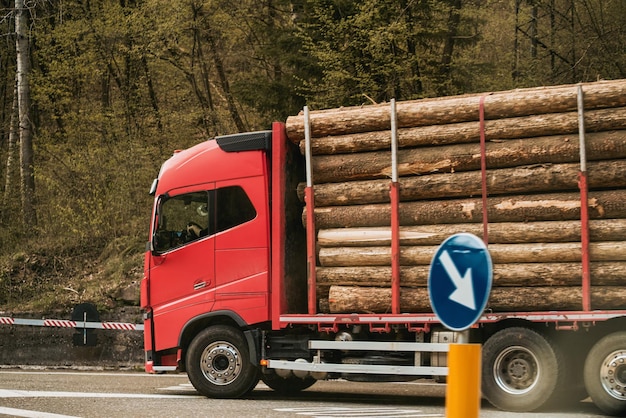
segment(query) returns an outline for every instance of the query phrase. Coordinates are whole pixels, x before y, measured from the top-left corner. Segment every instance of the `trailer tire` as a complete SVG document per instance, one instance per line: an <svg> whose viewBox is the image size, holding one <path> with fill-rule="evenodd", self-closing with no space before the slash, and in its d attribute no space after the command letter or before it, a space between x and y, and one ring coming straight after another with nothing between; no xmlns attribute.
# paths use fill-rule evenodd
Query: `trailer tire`
<svg viewBox="0 0 626 418"><path fill-rule="evenodd" d="M483 346L482 385L482 391L484 396L491 404L500 409L508 411L523 412L533 411L542 407L550 400L558 387L563 375L563 360L559 353L551 343L542 335L530 329L522 327L502 329L490 337Z"/></svg>
<svg viewBox="0 0 626 418"><path fill-rule="evenodd" d="M218 325L202 330L192 341L186 354L186 368L189 379L196 390L202 395L212 398L236 398L244 396L254 388L259 379L258 369L250 361L249 349L243 334L237 329L228 326Z"/></svg>
<svg viewBox="0 0 626 418"><path fill-rule="evenodd" d="M282 378L274 373L270 374L266 374L262 375L261 380L269 387L280 394L287 395L295 394L312 386L317 380L312 377L308 376L304 378L300 378L295 376L291 376L286 378Z"/></svg>
<svg viewBox="0 0 626 418"><path fill-rule="evenodd" d="M594 345L587 356L584 368L584 381L589 395L597 407L607 414L615 416L626 416L626 332L620 331L605 336Z"/></svg>

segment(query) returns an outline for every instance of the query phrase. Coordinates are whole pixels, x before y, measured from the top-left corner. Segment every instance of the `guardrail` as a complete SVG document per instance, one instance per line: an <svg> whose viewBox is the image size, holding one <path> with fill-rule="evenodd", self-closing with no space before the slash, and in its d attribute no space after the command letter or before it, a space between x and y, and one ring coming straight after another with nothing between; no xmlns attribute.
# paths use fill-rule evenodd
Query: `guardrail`
<svg viewBox="0 0 626 418"><path fill-rule="evenodd" d="M76 331L72 336L72 341L75 346L94 346L98 344L96 334L96 330L137 331L144 331L144 325L125 322L106 322L100 321L100 316L96 306L91 303L82 303L75 306L71 315L71 319L37 319L17 318L0 316L0 325L17 326L45 327L60 328L72 328Z"/></svg>
<svg viewBox="0 0 626 418"><path fill-rule="evenodd" d="M144 325L142 324L127 323L123 322L99 322L81 321L58 319L29 319L6 317L0 317L0 325L14 325L37 326L47 327L66 328L89 329L119 330L138 331L144 331Z"/></svg>

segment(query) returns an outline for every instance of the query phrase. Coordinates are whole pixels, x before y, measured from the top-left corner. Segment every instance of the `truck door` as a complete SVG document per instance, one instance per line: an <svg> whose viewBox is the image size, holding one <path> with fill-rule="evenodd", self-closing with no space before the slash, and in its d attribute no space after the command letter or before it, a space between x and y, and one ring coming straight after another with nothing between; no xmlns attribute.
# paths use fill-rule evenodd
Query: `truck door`
<svg viewBox="0 0 626 418"><path fill-rule="evenodd" d="M212 184L201 189L185 190L170 193L161 197L157 203L150 268L150 300L153 311L154 340L158 343L154 350L162 350L177 346L181 329L188 320L199 314L210 311L215 298L215 277L214 254L215 248L214 187Z"/></svg>
<svg viewBox="0 0 626 418"><path fill-rule="evenodd" d="M255 323L269 320L269 259L268 212L266 176L256 176L232 181L224 181L216 184L216 240L215 244L216 288L215 310L227 310L235 312L247 323Z"/></svg>

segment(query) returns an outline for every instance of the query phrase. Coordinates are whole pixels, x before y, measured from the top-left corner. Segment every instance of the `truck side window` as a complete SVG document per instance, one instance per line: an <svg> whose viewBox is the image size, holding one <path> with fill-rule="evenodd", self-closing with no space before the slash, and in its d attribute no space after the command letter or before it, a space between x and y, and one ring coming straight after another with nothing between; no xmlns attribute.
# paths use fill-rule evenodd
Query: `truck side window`
<svg viewBox="0 0 626 418"><path fill-rule="evenodd" d="M240 186L231 186L218 189L216 198L217 206L216 233L221 232L254 219L256 216L256 210L245 192Z"/></svg>
<svg viewBox="0 0 626 418"><path fill-rule="evenodd" d="M181 246L187 243L198 239L209 234L210 217L210 194L206 191L183 194L171 197L163 197L158 207L158 221L154 238L154 249L158 252L164 252Z"/></svg>

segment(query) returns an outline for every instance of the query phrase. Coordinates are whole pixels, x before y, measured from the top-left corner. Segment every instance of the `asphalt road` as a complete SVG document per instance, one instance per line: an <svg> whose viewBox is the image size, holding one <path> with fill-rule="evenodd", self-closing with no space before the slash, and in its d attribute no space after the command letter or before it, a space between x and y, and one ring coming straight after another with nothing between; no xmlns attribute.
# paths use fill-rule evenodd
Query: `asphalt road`
<svg viewBox="0 0 626 418"><path fill-rule="evenodd" d="M445 417L445 387L426 380L404 383L363 383L340 381L321 381L294 397L281 397L261 383L245 400L222 400L208 399L198 395L188 382L186 375L150 375L138 372L113 372L1 369L0 374L0 416L53 418L84 417L229 417L325 418L354 417L362 418L441 417ZM590 401L584 401L562 410L519 414L497 411L484 402L479 416L489 418L593 418L604 417Z"/></svg>

